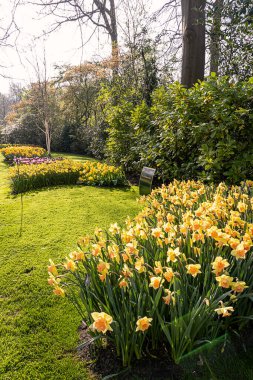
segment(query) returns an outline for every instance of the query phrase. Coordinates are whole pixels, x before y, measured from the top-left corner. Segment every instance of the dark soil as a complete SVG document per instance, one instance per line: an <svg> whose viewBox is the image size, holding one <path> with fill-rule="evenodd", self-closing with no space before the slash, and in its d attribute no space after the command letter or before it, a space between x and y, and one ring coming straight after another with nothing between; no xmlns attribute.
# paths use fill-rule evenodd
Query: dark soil
<svg viewBox="0 0 253 380"><path fill-rule="evenodd" d="M91 341L91 337L87 331L87 327L84 323L80 328L80 336L81 344L79 350L79 355L85 362L95 379L100 380L106 377L115 379L126 380L188 380L197 379L206 380L212 379L214 371L218 376L213 379L227 379L227 372L230 380L242 380L238 376L243 367L237 369L236 363L233 372L233 377L230 371L233 362L242 357L247 353L247 358L245 362L240 362L241 367L250 363L249 368L253 367L253 326L251 325L239 336L233 333L230 337L224 353L221 354L223 345L218 345L209 351L203 352L197 355L192 355L179 366L174 364L165 348L162 346L159 352L149 352L149 355L140 360L135 360L129 369L124 368L120 360L117 356L114 347L108 345L104 348L97 348L94 343L86 344ZM244 380L253 379L250 374L247 378L245 374Z"/></svg>
<svg viewBox="0 0 253 380"><path fill-rule="evenodd" d="M139 380L182 380L182 369L171 361L168 354L164 348L161 348L160 352L152 352L150 353L154 358L150 356L134 362L131 367L127 369L123 367L120 359L118 358L114 347L108 345L104 348L98 348L93 344L82 345L91 340L91 336L89 334L85 325L80 328L80 338L82 342L79 352L80 357L85 360L90 371L94 374L96 379L102 379L107 376L115 374L114 379L128 380L132 379Z"/></svg>

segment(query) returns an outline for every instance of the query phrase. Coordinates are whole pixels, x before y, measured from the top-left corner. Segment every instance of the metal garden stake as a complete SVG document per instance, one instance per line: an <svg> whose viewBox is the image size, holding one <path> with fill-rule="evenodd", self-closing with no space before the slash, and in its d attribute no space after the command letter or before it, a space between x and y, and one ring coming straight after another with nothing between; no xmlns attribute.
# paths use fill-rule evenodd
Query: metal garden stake
<svg viewBox="0 0 253 380"><path fill-rule="evenodd" d="M139 194L142 195L147 195L151 193L152 187L153 178L156 170L152 168L147 167L143 167L140 178L139 185Z"/></svg>

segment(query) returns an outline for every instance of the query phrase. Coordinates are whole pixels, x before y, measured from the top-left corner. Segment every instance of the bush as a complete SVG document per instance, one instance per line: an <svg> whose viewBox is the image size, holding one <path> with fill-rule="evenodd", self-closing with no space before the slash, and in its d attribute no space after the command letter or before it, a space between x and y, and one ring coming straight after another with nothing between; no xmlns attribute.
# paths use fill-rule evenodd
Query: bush
<svg viewBox="0 0 253 380"><path fill-rule="evenodd" d="M61 160L59 161L52 161L51 163L47 163L27 165L17 165L10 169L10 175L12 190L13 193L22 193L27 191L44 187L60 185L66 184L68 185L72 184L76 184L79 178L82 167L82 164L78 162L69 160Z"/></svg>
<svg viewBox="0 0 253 380"><path fill-rule="evenodd" d="M55 265L51 260L49 268L49 284L53 286L55 295L67 296L76 307L82 317L90 327L89 331L96 341L106 337L108 341L113 342L124 365L130 364L134 357L139 358L145 353L165 347L177 364L185 354L223 334L232 324L234 329L241 329L253 316L253 267L252 240L253 236L252 211L253 201L251 187L253 182L247 182L243 188L235 187L230 189L221 183L217 188L206 186L199 182L175 182L156 190L145 201L145 206L139 215L132 221L128 219L124 228L120 228L117 224L111 225L108 231L96 230L94 238L85 237L79 241L79 249L71 253L61 264Z"/></svg>
<svg viewBox="0 0 253 380"><path fill-rule="evenodd" d="M131 123L131 114L135 107L135 105L132 100L135 96L135 90L130 88L124 91L121 90L120 97L118 93L119 89L116 87L111 89L109 88L103 88L99 98L100 103L104 102L104 117L106 122L109 127L107 130L108 136L106 143L105 152L106 155L113 164L117 164L123 166L125 170L129 170L133 160L131 160L129 156L133 142L134 130ZM116 97L117 101L114 101Z"/></svg>
<svg viewBox="0 0 253 380"><path fill-rule="evenodd" d="M187 90L177 83L166 88L160 88L153 93L153 105L151 109L152 119L155 127L152 134L147 148L143 152L143 158L157 167L161 176L165 179L184 178L182 179L197 178L214 182L226 181L237 184L242 180L253 178L253 169L252 165L253 153L253 125L252 121L253 115L252 111L253 99L253 81L232 83L227 77L219 78L213 76Z"/></svg>
<svg viewBox="0 0 253 380"><path fill-rule="evenodd" d="M40 147L32 146L8 146L6 147L1 149L0 151L3 155L6 162L12 163L15 157L16 158L23 157L27 158L38 157L43 157L47 155L47 153L45 149Z"/></svg>
<svg viewBox="0 0 253 380"><path fill-rule="evenodd" d="M155 167L160 178L164 181L179 179L198 179L213 182L227 181L234 184L239 184L241 180L253 178L253 122L253 78L246 82L240 82L234 83L227 77L218 78L213 75L205 81L197 83L194 87L187 89L176 82L170 85L157 88L152 95L151 107L136 97L134 91L122 93L122 97L115 97L113 89L104 93L105 107L105 119L108 124L108 138L106 148L107 155L113 163L124 165L129 170L139 170L143 165Z"/></svg>

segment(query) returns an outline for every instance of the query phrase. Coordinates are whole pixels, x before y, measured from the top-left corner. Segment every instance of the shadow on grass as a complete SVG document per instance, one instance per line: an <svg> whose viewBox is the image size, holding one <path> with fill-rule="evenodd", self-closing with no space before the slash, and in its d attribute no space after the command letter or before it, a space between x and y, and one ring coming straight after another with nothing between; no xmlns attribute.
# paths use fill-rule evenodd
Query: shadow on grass
<svg viewBox="0 0 253 380"><path fill-rule="evenodd" d="M34 196L39 193L55 191L55 190L68 189L73 189L92 188L99 189L110 192L110 193L118 191L121 191L127 193L131 191L133 191L131 186L129 185L113 187L105 186L95 186L80 184L74 184L69 185L63 184L61 185L51 186L47 187L43 187L35 189L33 189L20 193L16 194L12 193L11 192L6 195L6 198L14 199L20 196L21 194L24 195Z"/></svg>

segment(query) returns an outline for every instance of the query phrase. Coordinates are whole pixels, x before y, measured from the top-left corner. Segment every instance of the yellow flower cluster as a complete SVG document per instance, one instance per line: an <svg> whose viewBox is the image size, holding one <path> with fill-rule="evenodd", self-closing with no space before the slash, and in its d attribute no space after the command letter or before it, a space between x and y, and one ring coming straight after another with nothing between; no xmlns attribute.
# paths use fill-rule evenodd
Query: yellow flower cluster
<svg viewBox="0 0 253 380"><path fill-rule="evenodd" d="M12 178L17 176L22 177L29 178L40 175L46 176L50 174L66 174L72 172L70 171L75 171L79 172L82 168L82 164L77 161L71 160L65 159L67 160L54 161L37 165L21 165L18 167L14 167L10 168L10 177Z"/></svg>
<svg viewBox="0 0 253 380"><path fill-rule="evenodd" d="M217 316L228 317L236 311L238 300L244 302L247 291L252 291L253 283L249 281L253 268L252 248L253 244L253 226L252 217L253 199L247 186L228 188L223 182L217 187L206 186L202 183L193 181L183 182L175 181L169 185L156 190L148 197L140 199L144 204L142 211L132 220L128 219L122 228L113 223L107 232L97 229L93 238L87 237L79 241L80 251L66 259L66 262L60 265L64 277L82 273L84 267L87 274L92 273L93 287L99 289L105 287L99 294L105 293L109 283L114 292L118 292L117 302L124 302L134 292L145 292L145 299L153 299L158 295L162 312L174 307L179 302L185 302L189 292L197 289L205 307L211 307L214 320ZM103 333L108 330L112 319L102 320L96 323L97 314L93 314L94 328ZM151 318L145 317L138 319L136 331L145 331L151 326L152 314ZM57 279L62 277L55 276L52 285L58 290ZM150 309L144 309L143 314L148 314Z"/></svg>
<svg viewBox="0 0 253 380"><path fill-rule="evenodd" d="M70 184L81 183L87 185L110 186L122 186L127 184L125 175L120 168L96 162L86 161L84 164L80 162L72 160L65 159L61 160L49 161L37 164L24 165L20 164L10 169L10 179L12 180L13 192L18 193L38 188L64 184ZM30 147L17 147L17 149L24 148L29 152L28 148L35 149Z"/></svg>
<svg viewBox="0 0 253 380"><path fill-rule="evenodd" d="M18 165L14 167L11 167L9 173L12 184L13 192L18 193L42 187L52 186L66 184L73 184L77 183L82 166L82 164L76 161L65 159L67 160L52 161L49 163L44 163L37 165Z"/></svg>
<svg viewBox="0 0 253 380"><path fill-rule="evenodd" d="M44 148L33 146L8 146L6 147L1 149L0 151L3 155L6 161L13 161L14 158L21 157L31 158L34 157L42 157L46 155L46 151Z"/></svg>
<svg viewBox="0 0 253 380"><path fill-rule="evenodd" d="M114 166L111 166L104 163L94 162L88 161L83 164L83 168L80 175L80 182L90 185L109 186L126 185L126 179L124 174L121 169Z"/></svg>

